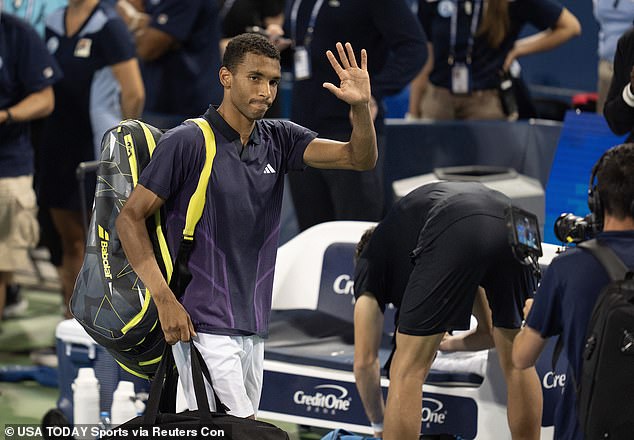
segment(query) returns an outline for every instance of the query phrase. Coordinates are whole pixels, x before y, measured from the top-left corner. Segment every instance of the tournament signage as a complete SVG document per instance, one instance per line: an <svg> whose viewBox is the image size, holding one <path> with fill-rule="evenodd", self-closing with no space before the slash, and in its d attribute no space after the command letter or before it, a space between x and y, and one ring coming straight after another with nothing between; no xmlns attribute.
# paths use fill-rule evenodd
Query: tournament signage
<svg viewBox="0 0 634 440"><path fill-rule="evenodd" d="M361 400L354 383L336 380L312 377L266 370L260 410L354 425L367 426L368 422ZM421 433L430 434L448 434L460 436L464 438L475 438L477 431L477 423L478 409L475 401L469 398L425 392L423 400ZM387 386L382 390L387 396Z"/></svg>

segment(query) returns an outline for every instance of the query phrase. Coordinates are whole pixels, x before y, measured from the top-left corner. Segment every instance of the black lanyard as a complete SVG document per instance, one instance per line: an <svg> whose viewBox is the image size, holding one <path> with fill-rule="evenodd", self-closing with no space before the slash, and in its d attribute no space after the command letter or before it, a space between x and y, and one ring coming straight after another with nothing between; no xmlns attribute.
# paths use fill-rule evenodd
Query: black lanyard
<svg viewBox="0 0 634 440"><path fill-rule="evenodd" d="M471 65L472 59L472 55L474 43L474 38L477 31L480 10L482 4L482 0L475 0L475 5L472 13L471 26L467 50L466 63ZM450 50L448 58L448 63L450 66L454 64L455 60L455 51L457 36L457 25L459 5L458 4L458 0L442 0L445 1L454 1L455 7L451 17L450 36Z"/></svg>

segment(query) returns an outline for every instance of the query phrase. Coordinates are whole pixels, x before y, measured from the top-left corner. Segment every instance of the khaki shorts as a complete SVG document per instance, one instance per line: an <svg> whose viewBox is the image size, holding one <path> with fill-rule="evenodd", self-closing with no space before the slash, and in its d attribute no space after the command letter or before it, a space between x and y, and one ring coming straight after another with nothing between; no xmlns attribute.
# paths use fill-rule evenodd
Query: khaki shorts
<svg viewBox="0 0 634 440"><path fill-rule="evenodd" d="M0 271L11 272L27 264L27 250L35 247L39 239L39 227L37 219L37 210L36 197L32 185L32 176L19 176L21 177L0 178Z"/></svg>
<svg viewBox="0 0 634 440"><path fill-rule="evenodd" d="M508 119L503 110L500 98L497 89L478 90L466 95L454 95L448 89L436 86L429 83L421 105L421 110L423 119L437 120L504 120Z"/></svg>

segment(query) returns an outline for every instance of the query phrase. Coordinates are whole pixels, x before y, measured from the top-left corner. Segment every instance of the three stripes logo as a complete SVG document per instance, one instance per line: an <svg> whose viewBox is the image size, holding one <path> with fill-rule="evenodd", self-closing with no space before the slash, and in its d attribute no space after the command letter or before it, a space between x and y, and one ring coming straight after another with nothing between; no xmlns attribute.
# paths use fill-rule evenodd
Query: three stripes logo
<svg viewBox="0 0 634 440"><path fill-rule="evenodd" d="M263 172L263 174L275 174L276 172L276 170L272 167L270 163L267 163L267 164Z"/></svg>
<svg viewBox="0 0 634 440"><path fill-rule="evenodd" d="M98 225L98 235L100 239L100 244L102 264L105 278L112 279L111 268L110 268L108 252L109 238L109 233L100 225Z"/></svg>

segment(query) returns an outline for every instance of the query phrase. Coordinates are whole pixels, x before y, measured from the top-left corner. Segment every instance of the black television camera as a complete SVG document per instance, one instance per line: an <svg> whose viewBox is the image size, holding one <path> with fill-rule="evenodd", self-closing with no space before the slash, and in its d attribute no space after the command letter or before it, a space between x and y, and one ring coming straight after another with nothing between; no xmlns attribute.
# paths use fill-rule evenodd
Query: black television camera
<svg viewBox="0 0 634 440"><path fill-rule="evenodd" d="M597 227L594 221L592 214L589 214L584 217L577 216L571 213L562 213L557 219L554 224L554 232L556 237L562 242L566 244L577 243L596 237Z"/></svg>

